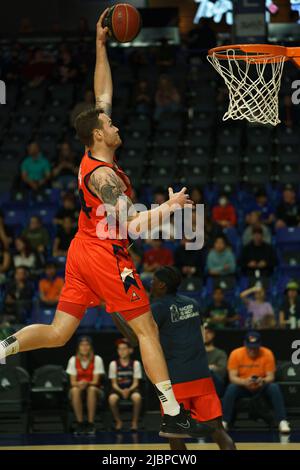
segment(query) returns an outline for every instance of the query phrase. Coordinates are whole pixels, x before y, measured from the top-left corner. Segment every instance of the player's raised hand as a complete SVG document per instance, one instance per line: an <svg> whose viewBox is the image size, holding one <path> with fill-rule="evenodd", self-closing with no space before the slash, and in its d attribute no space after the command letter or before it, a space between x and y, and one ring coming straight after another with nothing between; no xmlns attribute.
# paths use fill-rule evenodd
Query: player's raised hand
<svg viewBox="0 0 300 470"><path fill-rule="evenodd" d="M106 42L109 31L109 29L108 27L104 27L103 24L104 19L109 10L109 8L106 8L102 13L97 23L97 42L99 41L100 43L105 44Z"/></svg>
<svg viewBox="0 0 300 470"><path fill-rule="evenodd" d="M188 188L184 187L178 192L176 194L170 186L168 189L169 197L169 201L173 204L171 205L176 204L180 206L182 208L186 205L192 205L195 203L190 199L190 195L186 194L187 189Z"/></svg>

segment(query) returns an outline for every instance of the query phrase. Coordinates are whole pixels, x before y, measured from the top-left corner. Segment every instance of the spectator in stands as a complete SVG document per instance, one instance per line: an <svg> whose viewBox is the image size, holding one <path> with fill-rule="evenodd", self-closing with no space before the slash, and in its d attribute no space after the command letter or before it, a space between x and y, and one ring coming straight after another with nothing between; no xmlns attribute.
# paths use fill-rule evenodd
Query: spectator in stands
<svg viewBox="0 0 300 470"><path fill-rule="evenodd" d="M218 205L214 206L212 210L212 220L217 223L223 228L227 228L234 227L237 222L237 217L236 212L234 206L230 202L226 194L224 194L219 197Z"/></svg>
<svg viewBox="0 0 300 470"><path fill-rule="evenodd" d="M31 142L28 147L28 155L22 163L21 166L21 174L22 180L26 188L30 189L36 193L41 191L46 186L50 179L51 175L51 167L49 161L41 154L39 146L36 142Z"/></svg>
<svg viewBox="0 0 300 470"><path fill-rule="evenodd" d="M7 276L7 274L9 270L11 262L11 256L6 245L0 239L0 285L1 285L6 282Z"/></svg>
<svg viewBox="0 0 300 470"><path fill-rule="evenodd" d="M264 190L259 190L256 194L255 198L255 202L250 206L248 214L250 214L246 216L246 223L250 224L248 217L254 212L258 213L260 221L265 225L272 225L275 220L275 215L274 210L269 203L267 195Z"/></svg>
<svg viewBox="0 0 300 470"><path fill-rule="evenodd" d="M18 237L15 241L15 245L16 253L13 257L13 263L15 268L21 267L25 267L30 270L35 270L38 266L38 258L36 254L32 249L28 240L24 237Z"/></svg>
<svg viewBox="0 0 300 470"><path fill-rule="evenodd" d="M58 301L62 288L64 284L64 280L61 276L57 275L57 266L55 262L50 262L46 264L43 277L39 282L39 296L42 303L46 306L52 307L56 305Z"/></svg>
<svg viewBox="0 0 300 470"><path fill-rule="evenodd" d="M290 427L287 418L282 394L278 384L274 383L275 377L275 360L272 351L266 347L262 347L260 332L251 331L246 334L244 346L236 349L231 352L228 362L228 369L230 384L227 388L223 400L223 411L224 425L225 429L231 424L233 417L235 405L237 400L244 397L256 397L254 396L266 397L271 401L279 427L279 431L283 433L290 433Z"/></svg>
<svg viewBox="0 0 300 470"><path fill-rule="evenodd" d="M87 336L79 338L76 355L71 357L68 363L66 372L70 377L70 386L71 384L70 395L72 405L76 418L75 434L84 434L95 435L95 427L94 423L96 411L97 403L99 399L103 400L104 394L102 387L103 378L105 374L104 364L102 359L99 355L95 355L91 338ZM88 420L87 424L84 423L83 406L83 401L84 397L86 401Z"/></svg>
<svg viewBox="0 0 300 470"><path fill-rule="evenodd" d="M194 186L191 191L190 193L190 197L192 201L196 204L204 204L204 201L203 192L201 188L197 186Z"/></svg>
<svg viewBox="0 0 300 470"><path fill-rule="evenodd" d="M276 222L276 228L278 229L286 227L295 227L300 225L300 205L296 199L296 195L295 191L291 185L287 185L283 190L282 201L278 206L276 212L277 221Z"/></svg>
<svg viewBox="0 0 300 470"><path fill-rule="evenodd" d="M167 201L168 199L167 193L162 189L158 188L154 191L154 193L153 204L157 204L160 205Z"/></svg>
<svg viewBox="0 0 300 470"><path fill-rule="evenodd" d="M186 247L187 243L191 243L191 240L189 240L184 236L180 242L180 246L176 249L174 254L175 264L178 268L184 278L195 276L202 277L204 272L205 264L205 250L187 250Z"/></svg>
<svg viewBox="0 0 300 470"><path fill-rule="evenodd" d="M53 257L66 257L68 249L73 238L76 232L76 228L74 228L74 223L71 217L68 216L64 218L61 226L58 225L57 234L54 240L53 249Z"/></svg>
<svg viewBox="0 0 300 470"><path fill-rule="evenodd" d="M240 258L240 265L244 273L250 276L254 276L255 272L258 270L262 276L267 276L272 274L274 269L278 262L275 250L271 245L263 241L263 231L261 227L257 227L253 229L253 234L252 241L242 248Z"/></svg>
<svg viewBox="0 0 300 470"><path fill-rule="evenodd" d="M300 307L299 288L299 284L295 281L289 281L286 286L284 300L280 308L279 317L279 324L281 328L292 329L300 328Z"/></svg>
<svg viewBox="0 0 300 470"><path fill-rule="evenodd" d="M276 324L274 312L273 308L271 304L265 300L265 291L263 287L257 285L241 292L240 297L246 303L248 313L251 315L251 320L252 328L260 329L267 328L274 328ZM250 294L254 294L254 300L248 298Z"/></svg>
<svg viewBox="0 0 300 470"><path fill-rule="evenodd" d="M159 80L158 86L155 97L155 111L154 116L155 120L159 120L161 115L164 113L174 113L180 110L180 106L181 98L179 93L169 77L166 75L162 75Z"/></svg>
<svg viewBox="0 0 300 470"><path fill-rule="evenodd" d="M72 149L69 143L65 141L61 144L59 156L57 161L54 167L52 172L53 182L53 186L62 189L70 189L74 190L77 184L78 166L76 160L75 154Z"/></svg>
<svg viewBox="0 0 300 470"><path fill-rule="evenodd" d="M220 329L228 327L234 327L234 322L237 322L239 319L239 315L237 315L232 306L225 300L223 288L218 287L214 289L213 296L213 301L205 309L204 316L206 321L212 326L217 329Z"/></svg>
<svg viewBox="0 0 300 470"><path fill-rule="evenodd" d="M75 121L76 118L80 113L89 109L93 106L95 102L94 93L92 90L86 90L84 94L84 98L83 101L78 102L72 110L70 116L70 123L73 128Z"/></svg>
<svg viewBox="0 0 300 470"><path fill-rule="evenodd" d="M22 72L24 78L30 87L37 87L43 84L47 78L51 75L54 64L53 58L49 55L46 54L44 50L38 48L33 51L31 59L24 65Z"/></svg>
<svg viewBox="0 0 300 470"><path fill-rule="evenodd" d="M261 216L259 212L257 211L252 211L246 216L246 220L248 225L244 231L242 237L242 241L243 245L246 245L250 243L253 239L253 234L255 229L257 228L261 228L263 235L263 242L269 244L270 244L272 239L270 230L266 225L261 222Z"/></svg>
<svg viewBox="0 0 300 470"><path fill-rule="evenodd" d="M154 239L150 241L151 248L144 253L143 262L143 271L141 274L141 279L143 280L152 279L154 271L159 267L163 265L173 265L174 263L173 252L167 247L163 246L163 242L160 238L156 240Z"/></svg>
<svg viewBox="0 0 300 470"><path fill-rule="evenodd" d="M212 248L214 243L214 242L218 237L223 236L223 231L221 226L212 220L212 219L207 208L205 208L204 213L204 233L205 241L204 246L208 249Z"/></svg>
<svg viewBox="0 0 300 470"><path fill-rule="evenodd" d="M69 192L64 195L62 201L63 201L63 205L62 206L57 212L54 219L54 223L57 225L62 225L64 217L70 217L73 221L76 224L79 213L78 209L76 207L76 202L75 198L73 194Z"/></svg>
<svg viewBox="0 0 300 470"><path fill-rule="evenodd" d="M8 249L13 240L13 233L11 229L5 224L4 219L4 215L1 209L0 212L0 243L1 243Z"/></svg>
<svg viewBox="0 0 300 470"><path fill-rule="evenodd" d="M32 301L34 294L34 289L32 284L28 278L29 274L27 268L23 266L18 266L14 272L14 279L7 284L4 296L4 321L11 323L24 323L25 315L31 313Z"/></svg>
<svg viewBox="0 0 300 470"><path fill-rule="evenodd" d="M111 391L108 400L115 422L115 428L118 432L122 429L123 425L120 415L118 403L123 400L129 400L133 403L133 408L131 428L132 432L138 430L138 424L142 402L142 398L139 389L139 384L142 377L142 369L139 361L131 359L132 349L126 339L121 339L116 342L117 348L118 359L111 362L109 366L109 378L111 382Z"/></svg>
<svg viewBox="0 0 300 470"><path fill-rule="evenodd" d="M215 241L213 247L209 252L207 259L206 266L209 276L222 276L232 274L236 271L236 263L234 255L231 248L228 245L227 241L224 236L218 236Z"/></svg>
<svg viewBox="0 0 300 470"><path fill-rule="evenodd" d="M227 374L227 356L226 352L221 349L217 348L214 344L215 336L215 327L210 323L206 323L203 330L204 336L204 341L207 357L209 367L219 398L223 395L224 391L226 374Z"/></svg>
<svg viewBox="0 0 300 470"><path fill-rule="evenodd" d="M32 216L30 219L29 225L24 229L22 233L22 237L26 238L29 243L31 248L41 255L46 253L47 248L50 240L49 234L47 230L43 225L40 218L37 216Z"/></svg>
<svg viewBox="0 0 300 470"><path fill-rule="evenodd" d="M60 84L64 84L73 83L76 79L78 74L78 70L73 60L70 52L67 47L61 50L57 65L57 69L56 78Z"/></svg>
<svg viewBox="0 0 300 470"><path fill-rule="evenodd" d="M137 113L146 114L150 114L152 107L152 97L151 93L149 89L149 84L147 80L142 79L138 82L134 93L133 100L133 105Z"/></svg>

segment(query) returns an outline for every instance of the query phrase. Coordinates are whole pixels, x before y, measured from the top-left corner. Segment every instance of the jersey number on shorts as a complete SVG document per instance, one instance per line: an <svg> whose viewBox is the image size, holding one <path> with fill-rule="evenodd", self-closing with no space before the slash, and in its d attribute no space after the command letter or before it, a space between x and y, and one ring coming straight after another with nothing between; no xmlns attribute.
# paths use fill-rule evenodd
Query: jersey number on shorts
<svg viewBox="0 0 300 470"><path fill-rule="evenodd" d="M84 194L82 189L80 189L79 192L79 196L82 210L89 219L91 218L90 215L91 210L92 212L92 207L87 206L84 198Z"/></svg>

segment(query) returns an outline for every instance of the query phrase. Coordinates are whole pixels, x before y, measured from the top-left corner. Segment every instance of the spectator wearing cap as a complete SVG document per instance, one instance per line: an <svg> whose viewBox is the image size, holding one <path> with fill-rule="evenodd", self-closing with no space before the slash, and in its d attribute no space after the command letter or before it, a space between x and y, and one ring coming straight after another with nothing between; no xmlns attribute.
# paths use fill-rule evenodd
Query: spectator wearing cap
<svg viewBox="0 0 300 470"><path fill-rule="evenodd" d="M261 227L257 227L253 229L253 234L252 241L242 248L240 259L240 265L243 272L249 276L255 276L255 271L259 271L260 275L265 276L271 275L274 269L277 264L277 258L276 253L273 247L269 244L263 241L263 232Z"/></svg>
<svg viewBox="0 0 300 470"><path fill-rule="evenodd" d="M276 212L277 221L275 226L278 229L286 227L295 227L300 225L300 205L296 199L296 193L294 189L291 185L287 185L284 189L282 196L282 202L278 206Z"/></svg>
<svg viewBox="0 0 300 470"><path fill-rule="evenodd" d="M220 329L234 326L234 322L239 321L239 316L234 311L233 307L225 300L224 296L224 292L222 288L218 287L214 289L213 296L213 301L206 308L204 314L205 320L212 326L216 329Z"/></svg>
<svg viewBox="0 0 300 470"><path fill-rule="evenodd" d="M248 313L251 315L251 323L253 328L273 328L276 326L276 322L273 308L271 304L265 300L265 292L264 288L260 284L245 290L240 293L240 297L246 304ZM249 296L254 294L254 299L249 299Z"/></svg>
<svg viewBox="0 0 300 470"><path fill-rule="evenodd" d="M206 263L207 270L210 276L223 276L235 273L236 267L236 263L234 255L226 240L224 236L219 236L215 239L213 247L209 252Z"/></svg>
<svg viewBox="0 0 300 470"><path fill-rule="evenodd" d="M99 355L95 355L91 338L87 336L79 338L76 355L71 357L68 364L66 373L70 376L70 386L71 384L70 395L72 405L76 418L75 434L84 434L95 435L95 427L94 422L98 400L104 398L104 394L101 385L105 371L103 361ZM84 424L83 415L83 398L86 401L88 422Z"/></svg>
<svg viewBox="0 0 300 470"><path fill-rule="evenodd" d="M287 283L285 291L285 297L283 302L280 308L279 317L279 324L281 328L292 329L300 328L300 307L299 288L299 284L295 281L291 281Z"/></svg>
<svg viewBox="0 0 300 470"><path fill-rule="evenodd" d="M231 352L228 361L228 371L230 384L227 388L223 400L223 407L224 427L227 428L232 421L237 400L241 398L258 396L262 397L266 397L270 400L275 413L275 417L278 423L280 432L285 433L290 432L290 427L288 422L282 394L279 385L274 382L275 378L275 359L271 350L262 346L260 333L256 331L249 331L245 337L244 346L236 349Z"/></svg>
<svg viewBox="0 0 300 470"><path fill-rule="evenodd" d="M215 337L215 326L210 323L206 323L204 326L204 342L208 363L215 386L220 398L223 394L225 385L225 381L227 372L227 356L226 352L221 349L217 348L214 343Z"/></svg>
<svg viewBox="0 0 300 470"><path fill-rule="evenodd" d="M220 195L220 197L217 205L213 207L212 212L212 220L217 223L223 228L227 228L234 227L237 223L237 218L236 211L234 207L230 202L226 194Z"/></svg>
<svg viewBox="0 0 300 470"><path fill-rule="evenodd" d="M42 303L47 306L55 306L58 302L61 291L64 284L64 279L60 276L57 275L57 267L55 262L49 262L45 267L44 278L39 281L39 296Z"/></svg>
<svg viewBox="0 0 300 470"><path fill-rule="evenodd" d="M138 430L138 424L142 402L142 397L139 388L139 384L142 377L142 370L141 363L137 360L133 360L131 357L133 351L128 341L124 338L119 340L116 342L118 358L110 362L109 369L109 378L111 382L111 391L108 399L109 405L115 421L115 428L118 432L122 429L123 425L120 414L119 407L119 402L123 400L130 400L133 405L131 428L132 432Z"/></svg>
<svg viewBox="0 0 300 470"><path fill-rule="evenodd" d="M261 222L266 225L272 225L275 220L275 214L274 210L270 204L269 204L267 195L265 191L261 190L256 193L255 198L255 202L250 205L248 213L246 217L246 222L249 223L248 219L249 215L253 212L257 213Z"/></svg>

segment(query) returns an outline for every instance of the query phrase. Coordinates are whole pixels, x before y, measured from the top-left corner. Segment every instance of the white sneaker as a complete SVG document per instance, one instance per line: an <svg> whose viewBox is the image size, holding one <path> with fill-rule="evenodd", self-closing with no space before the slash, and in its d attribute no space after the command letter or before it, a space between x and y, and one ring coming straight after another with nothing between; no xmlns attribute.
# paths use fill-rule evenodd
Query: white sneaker
<svg viewBox="0 0 300 470"><path fill-rule="evenodd" d="M228 423L224 421L222 421L223 426L226 432L228 429Z"/></svg>
<svg viewBox="0 0 300 470"><path fill-rule="evenodd" d="M279 427L279 431L282 433L290 433L291 431L290 426L288 421L284 420L282 420L281 422L280 420Z"/></svg>

